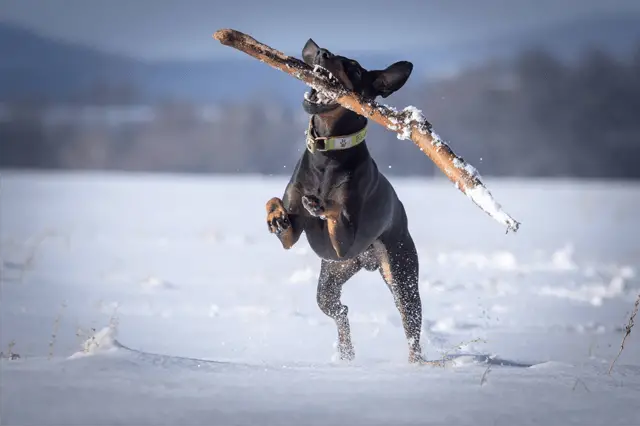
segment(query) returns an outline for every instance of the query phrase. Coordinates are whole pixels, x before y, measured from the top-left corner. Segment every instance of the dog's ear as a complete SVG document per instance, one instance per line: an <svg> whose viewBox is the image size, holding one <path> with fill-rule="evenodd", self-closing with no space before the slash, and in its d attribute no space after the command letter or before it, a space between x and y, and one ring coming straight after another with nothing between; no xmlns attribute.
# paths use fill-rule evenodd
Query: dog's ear
<svg viewBox="0 0 640 426"><path fill-rule="evenodd" d="M305 63L309 65L313 66L314 61L318 50L319 50L319 46L310 38L306 43L302 51L302 57Z"/></svg>
<svg viewBox="0 0 640 426"><path fill-rule="evenodd" d="M400 61L391 65L384 70L372 71L374 75L373 83L373 87L379 96L385 98L401 88L407 81L413 69L413 63L406 61Z"/></svg>

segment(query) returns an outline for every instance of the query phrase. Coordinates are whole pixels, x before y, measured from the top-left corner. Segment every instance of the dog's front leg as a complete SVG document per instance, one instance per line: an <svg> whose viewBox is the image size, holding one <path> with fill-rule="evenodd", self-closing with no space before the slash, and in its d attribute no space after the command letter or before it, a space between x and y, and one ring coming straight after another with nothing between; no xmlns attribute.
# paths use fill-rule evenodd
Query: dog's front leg
<svg viewBox="0 0 640 426"><path fill-rule="evenodd" d="M340 203L330 200L328 200L323 203L316 197L311 195L302 196L302 203L306 210L313 216L326 220L327 224L327 228L332 245L338 257L343 258L352 246L355 238L355 227L346 208Z"/></svg>
<svg viewBox="0 0 640 426"><path fill-rule="evenodd" d="M299 239L303 230L302 219L300 215L291 213L287 211L282 200L275 197L266 202L267 220L269 231L277 236L281 243L284 249L289 250Z"/></svg>

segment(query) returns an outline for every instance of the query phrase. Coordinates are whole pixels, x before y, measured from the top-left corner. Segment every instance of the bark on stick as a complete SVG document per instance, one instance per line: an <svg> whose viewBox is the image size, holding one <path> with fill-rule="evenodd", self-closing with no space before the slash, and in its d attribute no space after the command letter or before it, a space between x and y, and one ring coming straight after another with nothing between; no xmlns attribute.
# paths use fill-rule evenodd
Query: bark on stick
<svg viewBox="0 0 640 426"><path fill-rule="evenodd" d="M455 185L458 189L468 196L472 201L493 218L507 227L507 231L517 231L520 223L507 214L495 200L488 189L484 186L476 169L455 154L448 144L443 141L433 130L432 126L417 108L411 106L399 111L389 106L372 101L365 101L358 95L349 91L323 74L321 70L316 70L297 58L285 54L259 42L247 34L231 29L221 29L212 36L224 45L237 49L273 67L289 74L315 89L331 96L343 106L397 133L399 139L411 139Z"/></svg>

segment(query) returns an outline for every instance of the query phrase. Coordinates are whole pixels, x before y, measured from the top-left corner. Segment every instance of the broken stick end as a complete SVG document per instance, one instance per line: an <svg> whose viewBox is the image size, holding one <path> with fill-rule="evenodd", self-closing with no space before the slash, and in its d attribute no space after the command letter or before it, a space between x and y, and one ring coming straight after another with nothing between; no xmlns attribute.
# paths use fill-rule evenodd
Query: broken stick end
<svg viewBox="0 0 640 426"><path fill-rule="evenodd" d="M463 191L473 202L490 216L500 223L507 227L507 234L510 230L515 233L519 230L520 223L507 214L495 200L489 190L479 181L477 181L475 186L471 187L464 187Z"/></svg>
<svg viewBox="0 0 640 426"><path fill-rule="evenodd" d="M229 29L222 29L217 31L213 34L213 38L225 45L229 45L235 37L234 36L236 32L235 30Z"/></svg>
<svg viewBox="0 0 640 426"><path fill-rule="evenodd" d="M514 233L515 233L519 230L520 224L521 223L514 220L513 220L508 223L507 224L507 232L511 231Z"/></svg>

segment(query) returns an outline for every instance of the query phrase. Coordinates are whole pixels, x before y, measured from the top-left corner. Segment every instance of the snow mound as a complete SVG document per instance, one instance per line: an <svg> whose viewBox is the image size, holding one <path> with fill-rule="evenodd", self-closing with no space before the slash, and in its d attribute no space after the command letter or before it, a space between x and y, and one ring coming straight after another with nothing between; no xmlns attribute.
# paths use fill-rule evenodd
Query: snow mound
<svg viewBox="0 0 640 426"><path fill-rule="evenodd" d="M112 352L118 349L116 338L116 328L112 326L107 326L98 331L88 338L82 345L82 350L74 353L68 358L71 359L103 353Z"/></svg>

